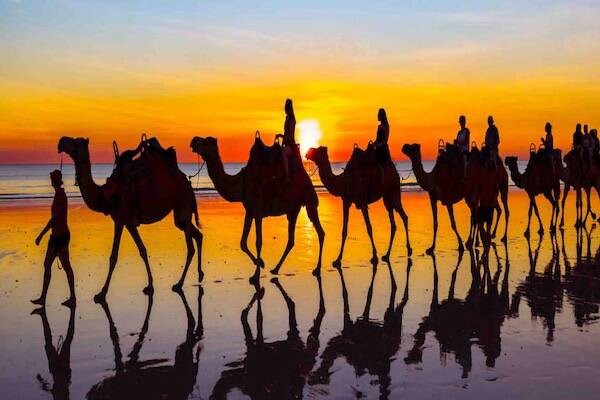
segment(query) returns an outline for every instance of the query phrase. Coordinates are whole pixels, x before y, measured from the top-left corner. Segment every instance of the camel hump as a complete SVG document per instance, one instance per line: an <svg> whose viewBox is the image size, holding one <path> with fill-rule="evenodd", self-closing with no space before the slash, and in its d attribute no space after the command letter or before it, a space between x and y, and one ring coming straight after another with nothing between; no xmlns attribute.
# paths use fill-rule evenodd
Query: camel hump
<svg viewBox="0 0 600 400"><path fill-rule="evenodd" d="M279 143L275 142L273 146L268 146L261 140L260 136L256 136L255 141L250 151L249 161L248 164L251 165L260 165L258 166L274 165L282 161L281 150L283 149Z"/></svg>
<svg viewBox="0 0 600 400"><path fill-rule="evenodd" d="M178 170L177 158L175 149L171 147L165 149L155 137L147 139L144 136L136 149L129 149L121 153L117 158L111 179L120 182L130 182L150 177L162 169L167 170L170 175L175 175Z"/></svg>

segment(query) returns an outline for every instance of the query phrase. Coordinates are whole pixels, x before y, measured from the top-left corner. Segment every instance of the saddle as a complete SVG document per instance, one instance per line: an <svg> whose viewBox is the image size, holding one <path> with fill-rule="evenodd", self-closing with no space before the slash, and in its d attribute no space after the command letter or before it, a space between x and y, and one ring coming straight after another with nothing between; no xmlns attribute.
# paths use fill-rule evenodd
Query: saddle
<svg viewBox="0 0 600 400"><path fill-rule="evenodd" d="M113 149L115 153L115 166L109 179L119 183L131 183L138 180L150 177L152 174L153 167L159 167L155 163L162 161L167 167L170 174L174 175L178 169L176 152L174 148L170 147L166 149L162 147L156 138L147 139L144 134L141 141L136 149L132 150L127 150L119 155L117 143L113 141ZM139 157L133 158L139 155Z"/></svg>
<svg viewBox="0 0 600 400"><path fill-rule="evenodd" d="M248 164L269 169L274 169L283 168L282 154L283 148L279 142L276 140L272 146L266 145L261 139L259 133L257 132L254 144L250 151L250 155ZM288 167L290 175L304 169L298 145L297 144L288 160Z"/></svg>

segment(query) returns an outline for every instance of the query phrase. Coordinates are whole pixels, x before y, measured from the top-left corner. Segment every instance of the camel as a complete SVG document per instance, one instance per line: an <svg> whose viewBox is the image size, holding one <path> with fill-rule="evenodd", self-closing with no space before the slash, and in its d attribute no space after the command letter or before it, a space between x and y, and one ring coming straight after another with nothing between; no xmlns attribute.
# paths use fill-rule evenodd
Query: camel
<svg viewBox="0 0 600 400"><path fill-rule="evenodd" d="M217 139L212 137L194 137L191 143L192 150L201 156L205 162L211 179L218 193L227 201L243 203L245 210L244 224L240 246L243 252L247 254L256 266L254 275L249 279L254 283L259 277L260 268L264 268L264 262L261 257L262 239L262 219L269 216L287 215L288 225L288 239L286 247L278 263L270 272L276 275L294 245L296 220L302 206L306 207L307 213L316 230L319 241L319 256L313 275L320 274L324 238L325 234L318 217L318 198L309 176L301 165L299 152L296 148L295 163L290 162L290 182L283 184L283 169L281 163L264 164L257 159L263 154L271 154L274 160L281 161L281 155L269 153L278 150L276 145L270 148L264 145L257 132L255 143L252 148L249 162L241 171L234 175L227 174L220 156ZM247 245L247 240L253 220L255 224L256 234L256 257L251 253Z"/></svg>
<svg viewBox="0 0 600 400"><path fill-rule="evenodd" d="M374 243L371 224L368 209L368 205L377 201L382 198L387 209L390 222L390 239L388 249L382 260L388 263L396 230L394 211L400 214L405 228L407 252L409 257L412 253L408 232L408 217L403 208L401 200L401 189L399 175L393 164L389 163L385 168L383 186L381 182L379 169L374 161L369 165L359 159L369 155L356 147L343 173L337 175L333 174L327 151L327 147L309 148L306 158L315 162L319 169L320 178L328 191L333 195L343 199L343 217L342 240L340 251L338 257L333 263L334 268L340 266L347 235L349 212L352 203L362 211L372 247L372 257L371 261L373 265L377 264L377 251Z"/></svg>
<svg viewBox="0 0 600 400"><path fill-rule="evenodd" d="M432 210L434 227L432 244L425 253L432 254L435 250L438 224L437 215L437 202L441 201L447 208L453 230L457 238L459 252L464 250L463 242L457 230L454 214L453 205L463 199L468 189L467 181L462 176L463 166L452 168L448 162L439 162L439 158L431 172L426 172L423 167L420 144L405 144L402 149L403 153L409 157L415 177L419 186L428 192ZM505 231L501 240L506 243L509 213L508 204L508 177L503 168L497 168L501 200L503 204L505 219ZM500 216L500 209L498 205L496 209L498 216L494 230L494 235L496 230ZM467 201L473 215L473 205Z"/></svg>
<svg viewBox="0 0 600 400"><path fill-rule="evenodd" d="M390 397L391 381L391 365L400 348L402 337L403 313L409 298L409 282L412 259L407 258L406 283L401 302L396 305L396 296L397 286L390 263L387 262L391 283L388 305L382 321L373 320L370 316L375 276L378 268L373 268L371 280L367 295L363 314L354 321L350 317L350 311L348 293L343 274L342 268L336 268L340 276L342 290L343 310L343 327L341 333L331 338L321 356L322 361L317 369L311 373L309 381L311 385L320 384L326 384L330 383L331 370L337 358L344 358L348 364L354 368L356 376L361 376L366 373L374 377L373 381L379 383L380 398L386 398Z"/></svg>
<svg viewBox="0 0 600 400"><path fill-rule="evenodd" d="M562 162L558 162L560 169L560 175L561 179L564 183L562 202L562 213L559 227L563 228L564 224L565 205L567 196L572 186L576 193L576 227L586 223L587 219L590 214L594 220L596 216L591 209L591 189L594 187L600 196L600 172L595 159L590 168L586 168L581 159L576 151L571 151L565 155L564 159L567 165L565 167ZM587 202L587 210L584 218L583 214L582 195L581 190L585 190ZM558 157L560 160L560 152Z"/></svg>
<svg viewBox="0 0 600 400"><path fill-rule="evenodd" d="M148 303L143 324L127 360L123 361L119 335L108 306L106 302L101 303L109 324L109 334L113 346L115 365L114 375L106 377L91 387L86 397L88 400L113 399L188 399L195 386L198 373L199 358L202 347L199 343L203 337L203 329L201 304L203 293L203 288L198 286L198 319L197 323L185 296L183 289L176 292L180 297L184 307L187 323L184 341L175 349L173 365L167 364L167 359L160 358L140 360L140 354L148 330L153 300L152 294L148 298Z"/></svg>
<svg viewBox="0 0 600 400"><path fill-rule="evenodd" d="M326 312L320 275L317 277L319 296L319 307L315 316L306 341L301 338L296 319L296 305L275 276L271 281L277 288L286 304L288 315L288 330L286 339L266 342L263 333L263 316L261 302L265 290L258 285L255 286L256 291L248 305L242 310L241 319L244 333L246 348L246 353L244 358L228 365L232 367L222 372L214 387L210 399L228 399L228 394L236 388L251 399L299 399L304 397L304 390L309 373L315 364L320 345L319 337L321 330L321 325ZM256 335L254 335L248 321L248 313L256 302Z"/></svg>
<svg viewBox="0 0 600 400"><path fill-rule="evenodd" d="M192 239L196 241L198 252L198 266L199 282L203 279L201 264L202 233L192 224L192 215L196 216L195 221L199 227L196 199L190 183L185 175L176 166L176 159L170 166L162 155L150 149L146 150L146 154L131 163L131 168L125 167L121 173L119 179L109 178L105 184L101 186L95 183L91 171L91 165L88 146L90 140L82 138L61 137L58 144L58 153L63 152L70 156L75 164L76 181L86 206L94 211L110 215L114 222L114 235L108 273L104 286L94 299L98 304L106 298L113 272L116 266L122 232L124 227L128 230L135 243L144 262L149 282L142 292L150 295L153 291L153 280L146 249L138 232L138 225L143 224L152 224L161 220L173 210L175 226L185 233L187 252L186 262L180 280L173 286L173 290L180 290L195 252ZM137 178L131 170L142 168L150 171L148 175Z"/></svg>
<svg viewBox="0 0 600 400"><path fill-rule="evenodd" d="M546 197L552 206L552 212L550 222L550 232L555 232L559 212L560 184L560 166L553 167L550 162L544 160L542 155L531 152L528 164L524 173L519 172L517 161L519 157L513 156L506 157L505 162L509 169L511 174L511 178L517 187L525 190L529 197L530 202L527 227L524 233L525 237L529 237L532 212L534 209L539 225L538 234L544 234L544 228L539 213L535 198L537 195L542 194Z"/></svg>

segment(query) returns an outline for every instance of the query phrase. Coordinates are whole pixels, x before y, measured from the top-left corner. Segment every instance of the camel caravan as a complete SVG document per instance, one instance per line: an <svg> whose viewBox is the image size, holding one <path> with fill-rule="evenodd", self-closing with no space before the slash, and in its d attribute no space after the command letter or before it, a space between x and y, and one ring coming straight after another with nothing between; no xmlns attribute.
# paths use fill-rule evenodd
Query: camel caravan
<svg viewBox="0 0 600 400"><path fill-rule="evenodd" d="M564 207L567 195L572 187L576 193L576 227L584 225L589 216L595 219L590 203L590 193L593 187L600 194L600 147L596 129L578 126L573 136L573 148L565 155L563 164L561 151L553 146L552 125L546 124L546 135L539 146L531 145L529 160L524 172L519 172L517 156L505 157L504 164L497 151L501 140L491 115L482 148L471 142L465 116L461 116L456 140L448 143L440 142L434 168L429 172L423 167L420 144L403 144L402 151L410 160L417 184L429 195L433 218L433 238L427 254L435 252L438 223L437 208L439 202L446 207L460 251L483 243L485 255L495 236L503 213L505 222L501 240L506 244L509 218L507 165L513 184L526 191L530 201L528 220L525 236L529 236L532 212L537 216L540 235L544 230L535 198L541 194L550 202L552 209L549 230L554 233L560 217L560 227L564 227ZM175 226L185 234L187 253L181 277L173 286L173 291L180 291L196 251L199 281L203 279L201 256L202 239L195 195L189 178L179 169L175 149L162 147L156 138L148 138L144 135L138 148L120 153L114 142L115 164L113 172L102 186L92 178L88 139L63 137L58 142L58 153L65 153L74 161L77 185L88 208L111 217L114 223L114 237L108 272L104 285L94 300L104 302L116 264L122 232L125 228L134 240L146 268L148 282L143 293L153 293L153 278L145 246L138 231L139 225L156 223L173 211ZM301 208L305 207L318 237L319 251L312 274L320 275L325 234L319 219L317 193L305 168L295 136L296 121L292 102L289 98L284 105L286 115L283 134L277 135L272 146L265 145L257 131L247 165L234 175L228 174L220 157L217 139L212 137L194 137L190 144L192 151L201 157L217 192L227 201L243 203L245 212L240 246L256 267L249 281L256 283L265 264L262 258L262 221L265 217L286 215L288 222L288 239L280 259L270 273L277 275L295 243L295 225ZM362 212L372 250L371 262L375 267L379 259L369 215L369 205L382 199L390 220L389 244L381 259L389 262L396 231L395 212L399 214L404 227L406 254L411 257L412 249L409 238L408 216L403 207L401 179L388 147L389 125L385 109L379 109L376 139L361 150L356 144L342 174L336 175L333 171L326 147L310 148L305 157L317 166L320 178L328 193L341 198L343 214L340 251L332 266L340 268L348 231L349 210L353 205ZM54 215L56 196L53 217L39 237L37 243L48 229L53 229L47 255L50 265L55 256L68 259L68 229L66 225L66 212L58 218ZM464 243L457 229L453 207L463 199L470 211L470 227L468 239ZM52 222L62 219L67 237L55 237ZM253 222L256 234L255 254L249 249L247 241ZM49 280L49 273L41 295L35 304L43 304ZM58 195L63 192L61 179L52 181ZM582 190L586 193L587 209L583 211ZM565 184L561 201L561 180ZM66 208L66 196L61 203Z"/></svg>

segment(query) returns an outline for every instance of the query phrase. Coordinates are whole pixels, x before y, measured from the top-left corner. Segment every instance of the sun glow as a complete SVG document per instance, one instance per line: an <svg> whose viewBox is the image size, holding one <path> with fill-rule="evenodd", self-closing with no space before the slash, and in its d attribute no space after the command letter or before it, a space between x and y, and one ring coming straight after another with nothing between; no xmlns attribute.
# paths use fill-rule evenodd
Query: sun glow
<svg viewBox="0 0 600 400"><path fill-rule="evenodd" d="M320 125L318 121L314 119L308 119L300 121L297 125L299 132L299 136L300 152L303 158L304 158L309 148L319 146L319 142L322 136Z"/></svg>

